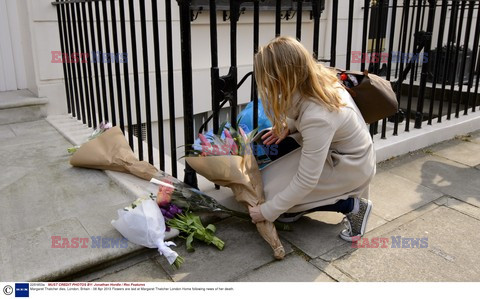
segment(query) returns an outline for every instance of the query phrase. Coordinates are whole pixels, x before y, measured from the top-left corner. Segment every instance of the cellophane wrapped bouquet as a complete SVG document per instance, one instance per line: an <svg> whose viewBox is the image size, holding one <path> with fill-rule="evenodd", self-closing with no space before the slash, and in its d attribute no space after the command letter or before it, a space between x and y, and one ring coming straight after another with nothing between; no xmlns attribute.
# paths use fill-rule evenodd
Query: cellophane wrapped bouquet
<svg viewBox="0 0 480 299"><path fill-rule="evenodd" d="M254 130L247 135L241 128L237 131L231 127L227 128L223 125L218 135L212 135L207 138L199 133L200 145L193 145L191 149L187 150L187 154L185 158L186 162L198 173L214 183L223 186L231 188L237 201L247 206L257 206L265 201L265 197L263 191L262 177L257 163L251 147L253 137L255 136L256 130ZM269 244L272 247L275 259L283 259L285 252L273 223L268 221L256 223L257 230L260 234Z"/></svg>

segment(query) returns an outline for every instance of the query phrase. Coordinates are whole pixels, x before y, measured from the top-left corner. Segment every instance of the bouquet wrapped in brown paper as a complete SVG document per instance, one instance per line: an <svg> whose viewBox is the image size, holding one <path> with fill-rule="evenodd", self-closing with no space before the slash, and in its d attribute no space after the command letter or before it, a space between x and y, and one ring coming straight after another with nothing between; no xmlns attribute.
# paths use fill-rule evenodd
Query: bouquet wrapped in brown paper
<svg viewBox="0 0 480 299"><path fill-rule="evenodd" d="M262 177L250 145L252 133L248 136L240 129L239 134L231 129L224 129L225 139L213 135L212 143L201 134L199 135L202 145L192 150L193 154L185 158L187 163L200 174L209 180L219 185L231 188L237 201L247 206L257 206L265 201L263 189ZM264 221L256 224L257 229L262 237L269 243L273 250L276 259L284 259L285 252L273 223L268 221Z"/></svg>
<svg viewBox="0 0 480 299"><path fill-rule="evenodd" d="M152 179L159 171L154 166L145 161L139 161L128 144L122 131L116 126L105 131L81 146L74 153L70 160L72 166L105 170L110 170L129 173L146 180Z"/></svg>

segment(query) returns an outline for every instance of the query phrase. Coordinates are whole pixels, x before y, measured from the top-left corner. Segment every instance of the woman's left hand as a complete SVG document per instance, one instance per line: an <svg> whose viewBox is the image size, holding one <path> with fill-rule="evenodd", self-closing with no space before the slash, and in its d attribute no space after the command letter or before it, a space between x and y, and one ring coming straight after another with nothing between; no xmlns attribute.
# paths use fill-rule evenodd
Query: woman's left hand
<svg viewBox="0 0 480 299"><path fill-rule="evenodd" d="M263 216L261 212L260 206L250 207L250 206L248 207L250 215L252 219L252 222L255 223L261 222L266 220Z"/></svg>

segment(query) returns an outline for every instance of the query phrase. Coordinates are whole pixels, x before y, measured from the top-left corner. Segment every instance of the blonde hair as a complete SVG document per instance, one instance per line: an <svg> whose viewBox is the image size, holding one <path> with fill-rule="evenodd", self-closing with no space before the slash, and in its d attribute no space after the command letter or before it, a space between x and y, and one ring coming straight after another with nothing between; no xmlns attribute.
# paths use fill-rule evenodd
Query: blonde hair
<svg viewBox="0 0 480 299"><path fill-rule="evenodd" d="M297 92L303 98L309 98L325 106L331 111L338 111L343 105L340 95L334 86L338 80L335 73L331 70L317 63L313 57L302 44L293 38L281 36L276 38L266 45L260 48L254 59L254 66L255 78L258 88L259 93L267 115L272 122L275 128L275 133L280 134L283 130L286 124L286 117L287 113L292 107L292 95Z"/></svg>

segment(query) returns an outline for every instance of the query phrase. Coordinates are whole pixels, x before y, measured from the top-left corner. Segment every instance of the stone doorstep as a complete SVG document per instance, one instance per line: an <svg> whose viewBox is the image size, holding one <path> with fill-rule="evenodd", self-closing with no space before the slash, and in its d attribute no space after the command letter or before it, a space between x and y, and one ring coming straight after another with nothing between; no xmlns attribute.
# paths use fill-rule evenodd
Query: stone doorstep
<svg viewBox="0 0 480 299"><path fill-rule="evenodd" d="M27 90L18 90L16 91L0 92L0 125L37 120L45 118L47 115L47 111L46 107L49 101L45 98L37 98L34 94Z"/></svg>
<svg viewBox="0 0 480 299"><path fill-rule="evenodd" d="M3 110L17 108L33 106L45 105L48 104L48 100L47 100L43 98L18 98L20 99L14 101L12 100L7 100L4 102L0 102L0 110Z"/></svg>
<svg viewBox="0 0 480 299"><path fill-rule="evenodd" d="M0 110L4 109L24 107L24 106L43 105L47 104L48 100L45 98L39 98L34 94L28 90L17 90L15 91L0 92Z"/></svg>

